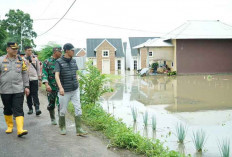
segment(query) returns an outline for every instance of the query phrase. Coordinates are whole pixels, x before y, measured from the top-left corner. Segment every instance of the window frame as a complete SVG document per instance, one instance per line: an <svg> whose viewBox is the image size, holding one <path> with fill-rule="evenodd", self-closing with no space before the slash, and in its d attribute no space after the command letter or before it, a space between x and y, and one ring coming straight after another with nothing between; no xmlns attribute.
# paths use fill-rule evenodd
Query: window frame
<svg viewBox="0 0 232 157"><path fill-rule="evenodd" d="M109 57L109 50L102 50L102 57ZM107 56L104 55L104 52L107 52Z"/></svg>
<svg viewBox="0 0 232 157"><path fill-rule="evenodd" d="M121 60L117 60L117 68L118 70L121 70ZM119 66L119 63L120 63L120 66ZM119 68L120 67L120 68Z"/></svg>

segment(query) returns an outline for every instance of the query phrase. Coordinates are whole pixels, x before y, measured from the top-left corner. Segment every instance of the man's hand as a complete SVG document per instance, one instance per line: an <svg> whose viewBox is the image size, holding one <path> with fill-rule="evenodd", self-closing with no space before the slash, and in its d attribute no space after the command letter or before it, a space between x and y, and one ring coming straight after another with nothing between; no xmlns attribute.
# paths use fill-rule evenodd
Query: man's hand
<svg viewBox="0 0 232 157"><path fill-rule="evenodd" d="M59 92L61 96L64 96L64 90L62 86L60 89L59 87Z"/></svg>
<svg viewBox="0 0 232 157"><path fill-rule="evenodd" d="M46 90L47 92L51 92L52 90L50 86L48 85L46 85Z"/></svg>
<svg viewBox="0 0 232 157"><path fill-rule="evenodd" d="M27 88L25 88L25 93L27 97L30 93L30 90Z"/></svg>
<svg viewBox="0 0 232 157"><path fill-rule="evenodd" d="M43 86L42 85L42 81L40 79L39 81L39 87Z"/></svg>

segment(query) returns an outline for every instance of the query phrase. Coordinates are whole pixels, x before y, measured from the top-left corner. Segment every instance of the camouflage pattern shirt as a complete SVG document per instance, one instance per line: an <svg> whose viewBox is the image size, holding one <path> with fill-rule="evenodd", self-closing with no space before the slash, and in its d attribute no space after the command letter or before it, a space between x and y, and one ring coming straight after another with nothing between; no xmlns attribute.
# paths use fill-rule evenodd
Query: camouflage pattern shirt
<svg viewBox="0 0 232 157"><path fill-rule="evenodd" d="M53 91L58 91L58 87L56 83L55 76L55 70L54 72L55 67L56 59L55 59L52 57L51 57L47 59L43 62L42 77L42 82L44 83L48 82L49 85Z"/></svg>

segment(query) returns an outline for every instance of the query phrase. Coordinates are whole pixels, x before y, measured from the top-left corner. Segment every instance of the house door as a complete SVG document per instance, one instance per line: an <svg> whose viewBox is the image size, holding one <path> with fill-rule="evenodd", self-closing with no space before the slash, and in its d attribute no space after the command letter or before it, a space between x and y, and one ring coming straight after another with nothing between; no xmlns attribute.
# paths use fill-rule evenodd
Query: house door
<svg viewBox="0 0 232 157"><path fill-rule="evenodd" d="M110 74L110 60L102 60L102 73L105 74Z"/></svg>

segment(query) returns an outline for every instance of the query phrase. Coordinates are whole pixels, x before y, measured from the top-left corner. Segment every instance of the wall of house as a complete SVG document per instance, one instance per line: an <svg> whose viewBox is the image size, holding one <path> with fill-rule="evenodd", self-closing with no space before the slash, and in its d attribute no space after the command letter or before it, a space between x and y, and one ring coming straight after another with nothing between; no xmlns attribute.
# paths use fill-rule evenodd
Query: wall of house
<svg viewBox="0 0 232 157"><path fill-rule="evenodd" d="M162 59L162 65L164 60L165 60L167 65L168 65L169 69L170 67L172 71L173 68L172 63L174 60L174 47L158 47L154 48L149 48L149 52L153 52L153 56L151 57L149 57L149 63L153 63L158 59Z"/></svg>
<svg viewBox="0 0 232 157"><path fill-rule="evenodd" d="M136 56L132 56L130 62L130 69L131 71L138 70L140 66L139 65L138 57ZM134 63L135 59L137 62L137 69L134 69Z"/></svg>
<svg viewBox="0 0 232 157"><path fill-rule="evenodd" d="M168 65L169 69L170 67L172 71L173 69L172 63L174 60L174 47L156 47L152 48L141 48L140 51L141 55L140 58L141 64L141 68L145 68L149 66L148 65L147 63L150 65L155 62L157 62L160 64L162 64L164 63L163 60L165 60L167 65ZM148 53L149 52L153 52L153 56L151 56L147 57ZM162 61L158 61L156 60L161 59ZM148 62L147 62L147 58L148 58Z"/></svg>
<svg viewBox="0 0 232 157"><path fill-rule="evenodd" d="M177 71L177 63L176 50L177 48L176 43L176 39L174 39L173 38L172 43L174 47L173 51L174 49L174 57L173 64L172 71Z"/></svg>
<svg viewBox="0 0 232 157"><path fill-rule="evenodd" d="M126 69L130 69L131 71L132 66L130 65L132 65L131 61L132 63L132 58L130 46L129 40L127 43L126 53L125 51L126 62L126 66L125 64L126 68Z"/></svg>
<svg viewBox="0 0 232 157"><path fill-rule="evenodd" d="M140 59L141 63L140 61L141 65L141 69L144 68L148 67L147 66L147 48L140 48Z"/></svg>
<svg viewBox="0 0 232 157"><path fill-rule="evenodd" d="M102 59L109 59L110 61L110 73L112 73L112 75L115 71L115 48L106 41L104 41L97 49L96 53L97 63L97 67L102 73ZM102 51L104 50L109 50L109 57L103 57L102 55Z"/></svg>
<svg viewBox="0 0 232 157"><path fill-rule="evenodd" d="M125 74L125 58L123 57L119 58L115 58L115 68L116 70L115 69L116 73L114 74ZM118 60L122 61L121 62L121 68L119 71L118 66Z"/></svg>
<svg viewBox="0 0 232 157"><path fill-rule="evenodd" d="M86 55L86 52L83 50L81 50L77 55L77 57L82 57Z"/></svg>
<svg viewBox="0 0 232 157"><path fill-rule="evenodd" d="M232 73L232 39L223 39L219 40L209 39L204 39L192 40L190 39L186 40L182 39L178 39L180 40L176 40L176 46L177 68L177 72L181 74L202 73Z"/></svg>
<svg viewBox="0 0 232 157"><path fill-rule="evenodd" d="M86 62L89 62L87 61L92 60L93 61L93 65L96 66L97 66L96 57L86 57Z"/></svg>

